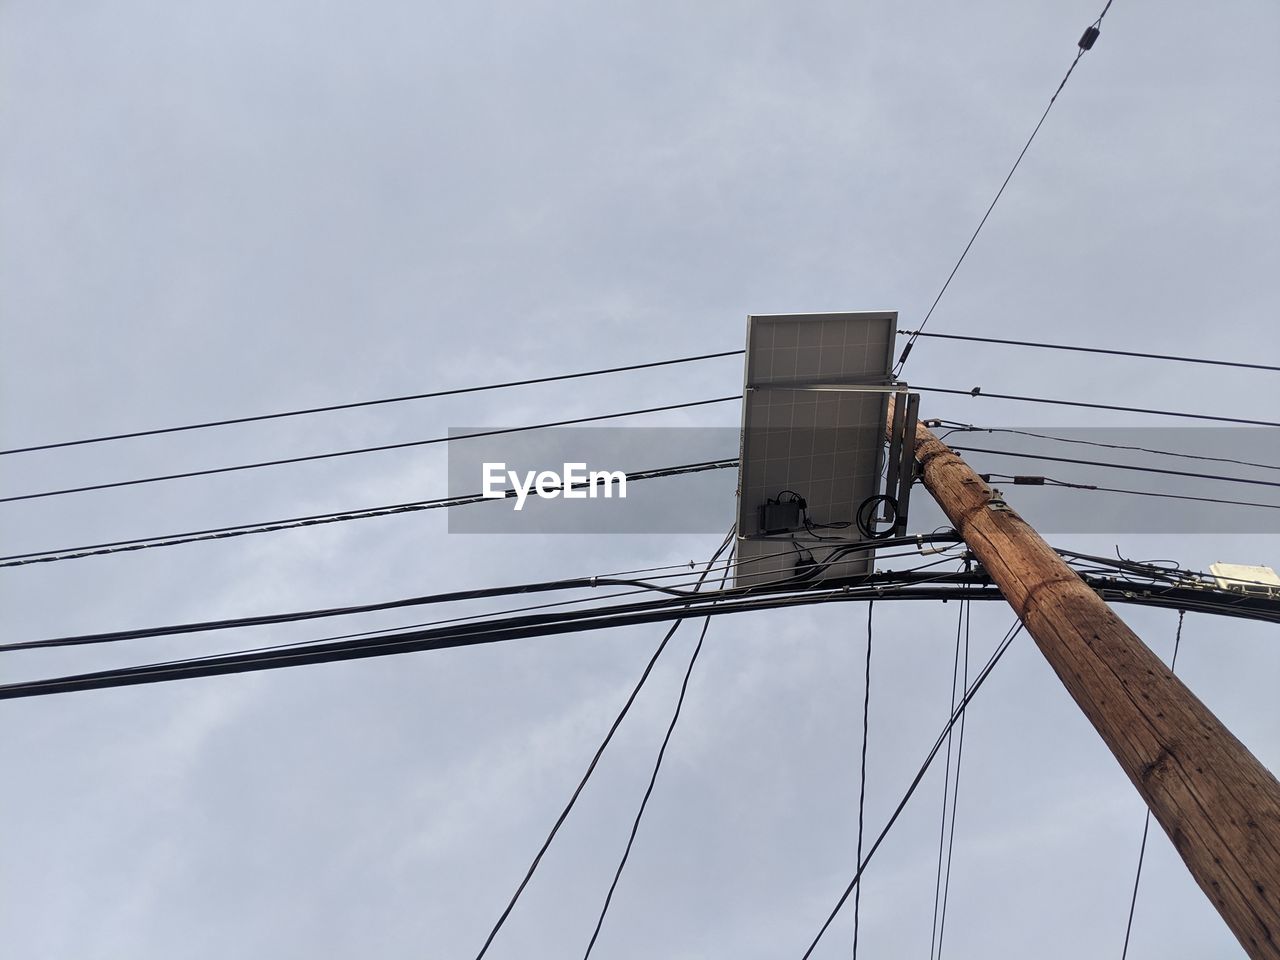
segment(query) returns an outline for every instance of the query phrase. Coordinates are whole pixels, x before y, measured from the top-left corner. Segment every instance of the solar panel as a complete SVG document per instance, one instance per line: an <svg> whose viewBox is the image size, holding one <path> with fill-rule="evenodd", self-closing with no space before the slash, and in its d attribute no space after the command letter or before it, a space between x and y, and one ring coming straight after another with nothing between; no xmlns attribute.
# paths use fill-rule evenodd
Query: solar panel
<svg viewBox="0 0 1280 960"><path fill-rule="evenodd" d="M880 492L885 438L897 312L755 315L748 318L744 407L738 495L738 585L777 584L817 566L816 580L833 580L869 572L872 554L855 521L859 507Z"/></svg>

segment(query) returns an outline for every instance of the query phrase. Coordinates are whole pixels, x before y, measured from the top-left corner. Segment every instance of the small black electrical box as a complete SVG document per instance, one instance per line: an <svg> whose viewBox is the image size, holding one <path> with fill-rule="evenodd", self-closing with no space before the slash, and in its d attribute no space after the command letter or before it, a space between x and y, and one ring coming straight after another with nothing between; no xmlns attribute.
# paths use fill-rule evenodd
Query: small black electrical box
<svg viewBox="0 0 1280 960"><path fill-rule="evenodd" d="M759 509L760 523L760 532L766 534L787 532L799 529L802 525L801 518L801 504L799 500L780 501L771 499L760 505Z"/></svg>

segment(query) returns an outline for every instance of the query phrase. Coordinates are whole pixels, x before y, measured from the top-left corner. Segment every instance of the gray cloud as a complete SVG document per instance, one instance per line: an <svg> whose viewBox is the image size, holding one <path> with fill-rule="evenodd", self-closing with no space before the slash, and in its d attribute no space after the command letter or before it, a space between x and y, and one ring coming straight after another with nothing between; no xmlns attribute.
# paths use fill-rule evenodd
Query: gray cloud
<svg viewBox="0 0 1280 960"><path fill-rule="evenodd" d="M9 3L0 12L0 311L0 426L5 446L739 347L747 313L897 308L907 329L921 318L1053 89L1098 5L913 7L801 4L79 4ZM4 704L0 934L13 957L460 956L478 947L659 636L637 630ZM942 330L1275 360L1276 9L1257 1L1220 10L1116 5L930 324ZM852 871L863 613L843 607L723 618L712 626L658 788L599 945L600 956L798 956ZM1143 805L1026 637L1019 639L968 718L947 955L1080 957L1119 949ZM715 547L710 536L450 537L438 512L0 572L5 637L15 639L343 603L701 559ZM518 424L736 392L742 369L731 359L698 367L4 459L6 494L436 435L455 424ZM444 495L443 451L415 451L0 507L7 553ZM490 956L559 957L583 948L669 714L694 631L683 629ZM1237 414L1269 405L1268 377L920 343L906 372L912 382ZM878 830L944 720L956 606L877 606L867 827ZM1280 768L1274 630L1190 615L1178 671L1266 764ZM869 956L925 950L942 779L935 770L868 872L861 944ZM1169 957L1231 954L1235 944L1162 835L1153 832L1135 925L1135 948ZM310 627L6 658L6 680L323 635ZM1215 532L1198 535L1064 535L1054 540L1087 552L1276 564L1277 539ZM929 400L924 414L1001 425L1113 427L1119 419L959 399ZM1121 613L1167 657L1173 614L1125 608ZM974 645L988 651L1011 617L994 603L975 611ZM672 414L662 425L734 428L737 410ZM847 949L850 918L841 917L825 952Z"/></svg>

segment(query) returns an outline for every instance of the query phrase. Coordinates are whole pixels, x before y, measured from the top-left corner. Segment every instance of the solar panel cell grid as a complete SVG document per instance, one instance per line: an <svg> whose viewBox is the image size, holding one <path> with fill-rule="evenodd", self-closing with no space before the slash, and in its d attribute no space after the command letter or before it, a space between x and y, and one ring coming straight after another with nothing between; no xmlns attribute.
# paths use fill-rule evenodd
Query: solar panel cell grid
<svg viewBox="0 0 1280 960"><path fill-rule="evenodd" d="M883 434L897 313L876 313L761 316L749 317L739 505L739 557L747 561L737 582L758 584L791 576L801 551L791 547L790 539L821 562L835 547L860 541L853 517L861 502L878 492L883 462ZM760 538L759 506L788 490L805 499L811 527L782 538ZM870 551L829 572L826 578L854 575L870 568Z"/></svg>

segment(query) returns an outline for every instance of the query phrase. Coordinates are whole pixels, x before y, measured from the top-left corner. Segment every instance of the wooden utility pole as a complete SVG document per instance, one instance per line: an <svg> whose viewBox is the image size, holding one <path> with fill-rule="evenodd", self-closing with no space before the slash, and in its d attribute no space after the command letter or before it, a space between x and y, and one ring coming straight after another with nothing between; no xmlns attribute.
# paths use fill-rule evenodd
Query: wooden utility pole
<svg viewBox="0 0 1280 960"><path fill-rule="evenodd" d="M923 424L916 424L915 450L923 483L1026 626L1046 659L1104 740L1173 843L1195 879L1252 958L1280 959L1280 783L1026 522L992 495L990 487Z"/></svg>

